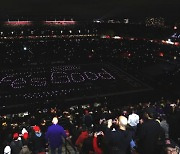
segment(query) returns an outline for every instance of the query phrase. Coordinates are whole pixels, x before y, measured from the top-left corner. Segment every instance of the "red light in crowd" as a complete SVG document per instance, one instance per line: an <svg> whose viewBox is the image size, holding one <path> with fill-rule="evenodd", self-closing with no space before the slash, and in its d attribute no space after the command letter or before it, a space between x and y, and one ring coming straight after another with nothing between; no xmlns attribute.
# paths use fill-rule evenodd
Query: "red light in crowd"
<svg viewBox="0 0 180 154"><path fill-rule="evenodd" d="M31 23L31 21L9 21L5 22L5 25L15 26L19 26L30 25Z"/></svg>
<svg viewBox="0 0 180 154"><path fill-rule="evenodd" d="M175 42L174 45L178 46L179 44L180 46L179 42Z"/></svg>
<svg viewBox="0 0 180 154"><path fill-rule="evenodd" d="M165 54L161 52L160 51L159 56L163 57L164 55Z"/></svg>
<svg viewBox="0 0 180 154"><path fill-rule="evenodd" d="M69 134L70 136L69 130L65 130L67 136L69 137Z"/></svg>

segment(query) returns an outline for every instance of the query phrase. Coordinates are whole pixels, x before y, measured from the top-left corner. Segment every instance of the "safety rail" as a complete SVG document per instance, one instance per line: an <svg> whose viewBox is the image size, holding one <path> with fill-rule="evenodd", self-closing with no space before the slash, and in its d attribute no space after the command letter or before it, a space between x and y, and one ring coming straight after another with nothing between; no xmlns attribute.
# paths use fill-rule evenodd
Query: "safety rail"
<svg viewBox="0 0 180 154"><path fill-rule="evenodd" d="M72 154L68 148L67 145L69 145L73 150L75 154L78 154L78 150L76 148L69 139L65 138L64 138L65 152L67 154Z"/></svg>

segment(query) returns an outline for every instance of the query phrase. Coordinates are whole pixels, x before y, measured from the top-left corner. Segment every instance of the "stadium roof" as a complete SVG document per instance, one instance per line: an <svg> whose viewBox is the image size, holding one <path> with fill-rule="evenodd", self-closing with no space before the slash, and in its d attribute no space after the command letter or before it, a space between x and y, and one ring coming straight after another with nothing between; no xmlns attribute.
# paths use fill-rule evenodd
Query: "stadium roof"
<svg viewBox="0 0 180 154"><path fill-rule="evenodd" d="M166 0L140 0L136 1L132 0L93 0L89 1L85 0L63 0L65 1L57 0L2 0L0 7L0 18L7 18L10 16L35 16L33 17L42 16L53 16L57 15L66 16L72 16L79 17L83 19L96 19L116 17L122 18L127 17L134 17L139 18L149 16L160 16L167 17L170 19L179 19L180 15L180 10L179 8L180 4L180 0L170 0L172 1Z"/></svg>

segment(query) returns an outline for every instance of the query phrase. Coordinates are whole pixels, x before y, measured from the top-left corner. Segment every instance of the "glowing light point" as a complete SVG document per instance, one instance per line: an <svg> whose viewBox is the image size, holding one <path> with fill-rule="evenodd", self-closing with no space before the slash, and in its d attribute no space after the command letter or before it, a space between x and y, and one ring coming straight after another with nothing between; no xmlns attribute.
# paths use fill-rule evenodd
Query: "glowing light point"
<svg viewBox="0 0 180 154"><path fill-rule="evenodd" d="M177 26L174 26L174 30L178 29L177 28Z"/></svg>
<svg viewBox="0 0 180 154"><path fill-rule="evenodd" d="M164 53L160 52L159 55L161 57L165 56L164 55Z"/></svg>

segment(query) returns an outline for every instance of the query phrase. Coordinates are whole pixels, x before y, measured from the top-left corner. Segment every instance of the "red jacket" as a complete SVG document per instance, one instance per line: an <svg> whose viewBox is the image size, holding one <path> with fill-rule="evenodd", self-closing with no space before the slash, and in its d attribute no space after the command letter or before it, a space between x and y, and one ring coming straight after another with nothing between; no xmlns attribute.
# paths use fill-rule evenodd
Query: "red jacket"
<svg viewBox="0 0 180 154"><path fill-rule="evenodd" d="M86 138L88 138L89 135L87 131L85 131L81 132L81 133L76 141L75 145L78 145L83 144L83 143Z"/></svg>
<svg viewBox="0 0 180 154"><path fill-rule="evenodd" d="M102 154L103 153L101 149L98 147L97 141L97 137L94 137L93 140L93 148L95 152L95 154Z"/></svg>

